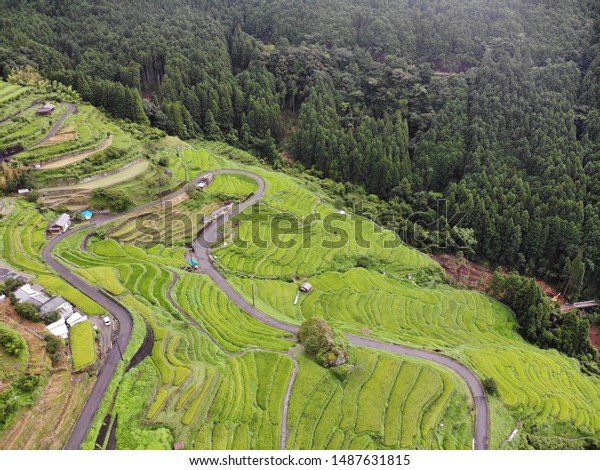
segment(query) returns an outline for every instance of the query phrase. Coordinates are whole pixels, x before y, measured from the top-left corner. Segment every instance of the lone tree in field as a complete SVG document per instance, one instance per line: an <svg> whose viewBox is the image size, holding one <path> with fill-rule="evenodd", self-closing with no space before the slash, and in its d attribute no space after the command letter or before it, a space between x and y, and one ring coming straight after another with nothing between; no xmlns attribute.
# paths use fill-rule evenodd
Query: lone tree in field
<svg viewBox="0 0 600 470"><path fill-rule="evenodd" d="M340 366L348 361L348 343L344 335L332 329L325 320L318 318L312 318L305 321L301 326L298 332L298 339L304 344L307 354L316 360L316 362L325 367L336 367Z"/></svg>

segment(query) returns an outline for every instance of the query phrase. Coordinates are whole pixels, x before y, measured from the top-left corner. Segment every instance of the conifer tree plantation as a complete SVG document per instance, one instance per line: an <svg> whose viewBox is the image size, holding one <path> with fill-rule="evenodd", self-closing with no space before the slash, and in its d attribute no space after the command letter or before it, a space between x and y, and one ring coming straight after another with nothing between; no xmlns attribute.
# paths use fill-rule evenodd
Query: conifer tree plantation
<svg viewBox="0 0 600 470"><path fill-rule="evenodd" d="M597 449L600 443L600 2L587 0L0 0L0 290L7 298L0 302L0 449L448 449ZM47 333L40 289L60 298L51 316L59 318L65 301L90 320L59 340ZM31 420L52 408L40 426Z"/></svg>
<svg viewBox="0 0 600 470"><path fill-rule="evenodd" d="M44 76L74 87L82 98L118 117L153 125L177 137L223 140L279 165L292 161L319 175L345 184L339 197L364 191L381 197L374 216L393 221L399 232L414 224L409 217L415 211L435 211L438 198L448 199L450 214L465 213L461 228L473 229L472 236L456 241L472 248L475 258L547 280L572 300L600 295L599 129L600 75L598 4L590 0L509 0L490 2L480 0L316 1L208 0L63 2L3 0L0 24L0 66L6 77L12 68L33 64ZM436 249L433 237L422 236L412 241L421 248Z"/></svg>

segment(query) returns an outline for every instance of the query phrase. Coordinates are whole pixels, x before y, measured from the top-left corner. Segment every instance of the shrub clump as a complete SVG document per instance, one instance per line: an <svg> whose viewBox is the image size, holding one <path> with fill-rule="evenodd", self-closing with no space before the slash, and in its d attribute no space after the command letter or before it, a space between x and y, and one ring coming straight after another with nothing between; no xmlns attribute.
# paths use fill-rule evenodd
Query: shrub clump
<svg viewBox="0 0 600 470"><path fill-rule="evenodd" d="M348 342L344 335L334 330L325 320L318 318L312 318L305 321L301 326L298 332L298 338L304 345L307 354L323 367L338 367L346 364L349 358L348 353Z"/></svg>

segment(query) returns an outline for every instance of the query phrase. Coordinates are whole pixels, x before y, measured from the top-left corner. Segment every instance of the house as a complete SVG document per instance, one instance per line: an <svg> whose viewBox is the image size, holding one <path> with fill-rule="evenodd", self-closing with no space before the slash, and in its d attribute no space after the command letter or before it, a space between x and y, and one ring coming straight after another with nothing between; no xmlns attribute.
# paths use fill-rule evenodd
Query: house
<svg viewBox="0 0 600 470"><path fill-rule="evenodd" d="M46 104L37 110L37 114L41 116L47 116L51 115L55 108L54 104L47 103Z"/></svg>
<svg viewBox="0 0 600 470"><path fill-rule="evenodd" d="M91 220L93 216L93 212L89 210L87 210L83 212L82 211L81 215L84 220Z"/></svg>
<svg viewBox="0 0 600 470"><path fill-rule="evenodd" d="M48 229L49 234L61 234L65 232L70 227L71 223L71 219L69 215L63 212L59 217Z"/></svg>
<svg viewBox="0 0 600 470"><path fill-rule="evenodd" d="M8 269L0 268L0 281L7 279L13 278L17 280L22 282L26 282L28 279L25 277ZM31 286L34 287L36 286Z"/></svg>
<svg viewBox="0 0 600 470"><path fill-rule="evenodd" d="M63 298L59 296L53 298L41 306L40 309L41 316L44 317L50 313L58 310L62 317L67 317L73 314L73 309L72 305Z"/></svg>
<svg viewBox="0 0 600 470"><path fill-rule="evenodd" d="M87 316L82 314L79 312L74 312L72 315L65 320L68 326L71 327L77 324L87 320L88 318Z"/></svg>
<svg viewBox="0 0 600 470"><path fill-rule="evenodd" d="M29 302L39 307L45 304L51 300L49 296L42 292L34 289L32 287L30 284L25 284L16 290L14 294L16 298L19 302Z"/></svg>
<svg viewBox="0 0 600 470"><path fill-rule="evenodd" d="M30 302L40 308L40 316L43 318L49 314L56 311L60 314L60 319L46 327L54 336L59 336L65 339L69 336L68 328L76 324L87 320L89 318L82 313L74 309L72 305L60 296L52 297L43 292L43 287L38 284L31 285L26 283L14 292L16 299L20 302Z"/></svg>
<svg viewBox="0 0 600 470"><path fill-rule="evenodd" d="M47 326L47 328L53 335L58 336L64 339L67 339L69 335L68 327L65 323L65 320L61 318L55 322Z"/></svg>
<svg viewBox="0 0 600 470"><path fill-rule="evenodd" d="M306 282L300 286L300 291L306 293L307 293L313 290L313 286L310 283Z"/></svg>

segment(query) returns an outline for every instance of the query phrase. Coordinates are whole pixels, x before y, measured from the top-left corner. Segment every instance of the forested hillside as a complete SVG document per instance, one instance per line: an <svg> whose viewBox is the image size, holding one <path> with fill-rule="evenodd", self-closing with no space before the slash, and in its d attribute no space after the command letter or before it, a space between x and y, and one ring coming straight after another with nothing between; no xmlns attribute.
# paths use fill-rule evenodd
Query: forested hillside
<svg viewBox="0 0 600 470"><path fill-rule="evenodd" d="M471 249L477 258L545 278L572 299L600 294L600 22L597 2L590 0L260 0L100 0L96 1L0 0L0 68L6 78L13 68L32 64L45 76L73 86L84 99L118 117L151 124L179 137L221 140L252 151L277 165L302 164L317 174L347 184L333 185L341 206L352 206L364 191L378 195L369 199L371 215L402 233L419 226L419 236L409 237L412 244L435 251L441 245ZM449 213L441 220L442 234L460 234L464 238L441 243L429 224L441 198L447 198ZM454 213L466 213L459 231L445 225ZM418 210L427 217L410 218Z"/></svg>

